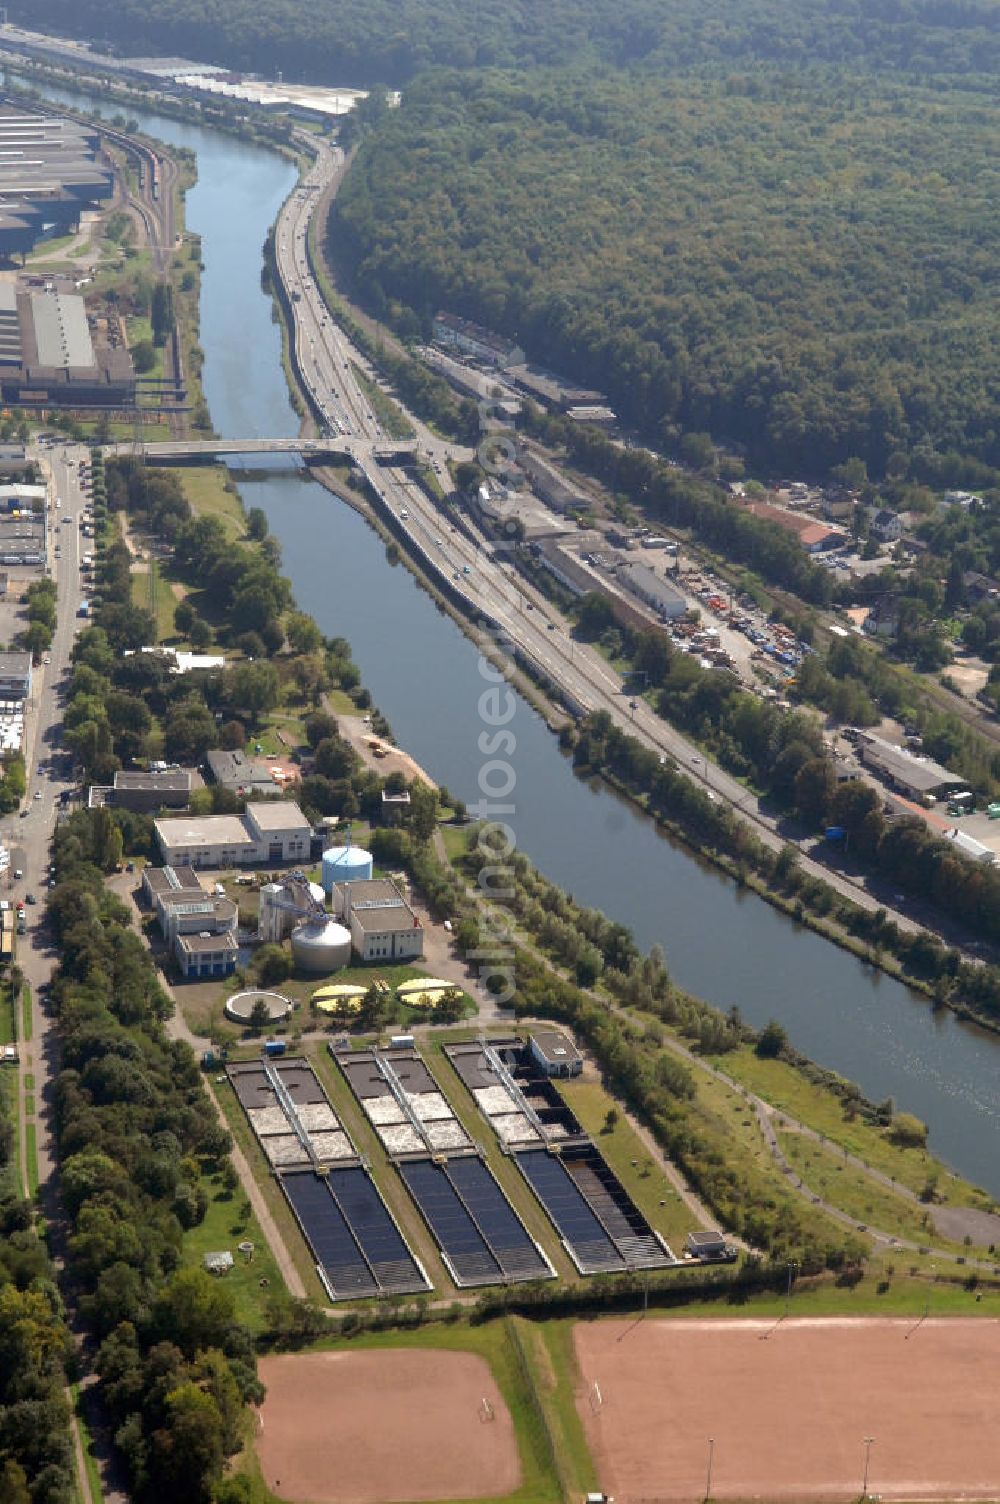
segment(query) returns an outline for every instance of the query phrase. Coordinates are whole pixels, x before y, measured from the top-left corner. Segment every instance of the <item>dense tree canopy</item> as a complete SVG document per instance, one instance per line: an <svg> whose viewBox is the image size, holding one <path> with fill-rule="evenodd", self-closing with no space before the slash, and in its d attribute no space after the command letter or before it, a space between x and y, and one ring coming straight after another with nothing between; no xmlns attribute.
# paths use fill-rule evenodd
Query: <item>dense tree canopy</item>
<svg viewBox="0 0 1000 1504"><path fill-rule="evenodd" d="M743 0L739 5L727 0L587 0L377 0L281 0L157 0L16 0L9 6L11 21L101 40L120 53L178 52L237 67L284 71L324 82L346 84L375 80L402 82L434 62L465 68L505 65L561 64L574 58L663 69L712 63L774 60L795 64L824 60L920 71L965 71L996 66L1000 47L994 0Z"/></svg>
<svg viewBox="0 0 1000 1504"><path fill-rule="evenodd" d="M624 419L667 446L683 431L705 431L746 450L756 463L816 472L857 455L878 475L894 451L953 450L1000 464L996 409L994 257L1000 222L994 179L1000 112L983 80L917 82L813 68L656 78L639 73L442 73L420 79L366 140L336 205L330 244L374 311L399 318L401 303L427 323L443 305L519 338L531 356L607 392Z"/></svg>

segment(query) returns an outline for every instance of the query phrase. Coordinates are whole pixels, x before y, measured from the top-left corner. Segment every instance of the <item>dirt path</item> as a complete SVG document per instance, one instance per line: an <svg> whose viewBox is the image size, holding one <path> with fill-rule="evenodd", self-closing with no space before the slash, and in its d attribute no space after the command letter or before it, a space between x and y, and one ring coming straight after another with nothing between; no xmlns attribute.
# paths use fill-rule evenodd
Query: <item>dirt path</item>
<svg viewBox="0 0 1000 1504"><path fill-rule="evenodd" d="M341 736L349 743L362 760L365 766L384 777L393 772L400 772L407 780L420 779L434 790L438 787L432 778L408 753L380 737L364 724L363 716L338 713L327 703L325 707L336 719ZM385 756L377 758L369 744L374 738L386 749Z"/></svg>

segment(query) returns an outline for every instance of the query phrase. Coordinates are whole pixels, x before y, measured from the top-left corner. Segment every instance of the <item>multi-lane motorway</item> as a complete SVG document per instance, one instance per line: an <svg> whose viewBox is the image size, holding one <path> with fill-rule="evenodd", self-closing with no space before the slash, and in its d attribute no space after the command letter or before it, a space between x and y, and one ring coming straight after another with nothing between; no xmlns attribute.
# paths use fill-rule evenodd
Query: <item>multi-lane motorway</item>
<svg viewBox="0 0 1000 1504"><path fill-rule="evenodd" d="M307 240L310 218L344 171L344 158L337 148L307 137L316 156L311 168L280 212L275 234L275 262L292 312L293 334L299 370L320 421L344 437L417 556L464 599L468 615L507 640L578 710L607 710L613 722L704 784L710 796L737 807L765 843L778 850L785 840L752 793L715 764L707 763L698 748L661 720L644 700L630 700L623 692L622 680L595 650L572 639L563 617L517 572L503 550L466 513L461 530L404 471L375 464L374 445L385 442L375 414L355 375L355 366L371 375L368 363L334 321L310 269ZM433 466L445 491L452 487L445 462L467 456L467 452L445 443L408 412L423 457ZM866 908L885 907L883 900L803 853L800 865ZM893 915L904 929L918 928L905 914Z"/></svg>

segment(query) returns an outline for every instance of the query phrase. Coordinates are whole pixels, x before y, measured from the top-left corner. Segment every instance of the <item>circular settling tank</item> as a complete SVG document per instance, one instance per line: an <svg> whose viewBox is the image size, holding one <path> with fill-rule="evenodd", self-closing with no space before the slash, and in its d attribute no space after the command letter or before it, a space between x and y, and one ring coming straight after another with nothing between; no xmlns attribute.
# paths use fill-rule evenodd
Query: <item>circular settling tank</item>
<svg viewBox="0 0 1000 1504"><path fill-rule="evenodd" d="M283 1021L292 1012L293 1004L289 999L275 992L252 989L231 995L225 1003L224 1012L232 1021L243 1024L249 1023L257 1002L263 1002L268 1011L268 1023Z"/></svg>

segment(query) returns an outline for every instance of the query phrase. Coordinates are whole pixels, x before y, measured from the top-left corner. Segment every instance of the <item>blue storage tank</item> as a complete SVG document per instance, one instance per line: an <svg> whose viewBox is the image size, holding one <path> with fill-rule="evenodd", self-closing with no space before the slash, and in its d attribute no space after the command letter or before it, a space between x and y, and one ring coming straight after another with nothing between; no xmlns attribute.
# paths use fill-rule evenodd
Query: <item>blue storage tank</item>
<svg viewBox="0 0 1000 1504"><path fill-rule="evenodd" d="M373 875L373 860L371 854L363 848L352 846L341 846L331 848L322 854L322 885L326 894L330 896L334 884L357 881L371 880Z"/></svg>

